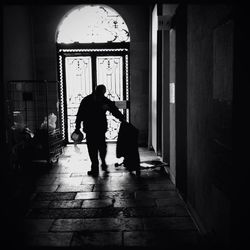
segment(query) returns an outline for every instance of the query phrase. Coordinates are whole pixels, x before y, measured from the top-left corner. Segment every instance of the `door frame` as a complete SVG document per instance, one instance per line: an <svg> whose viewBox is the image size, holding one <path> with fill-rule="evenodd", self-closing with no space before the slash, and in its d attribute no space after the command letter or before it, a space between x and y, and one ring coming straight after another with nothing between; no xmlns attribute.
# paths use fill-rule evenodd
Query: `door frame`
<svg viewBox="0 0 250 250"><path fill-rule="evenodd" d="M131 120L130 119L130 111L129 113L130 105L130 83L129 60L129 43L125 42L120 43L103 43L83 44L79 43L67 44L56 44L57 49L58 81L60 86L58 86L59 95L60 111L61 124L62 128L62 133L64 144L72 144L68 140L68 123L66 86L65 69L65 58L71 56L91 56L92 64L92 88L94 89L96 85L96 56L122 56L124 64L123 65L123 81L125 88L123 88L123 94L126 99L126 113L127 121Z"/></svg>

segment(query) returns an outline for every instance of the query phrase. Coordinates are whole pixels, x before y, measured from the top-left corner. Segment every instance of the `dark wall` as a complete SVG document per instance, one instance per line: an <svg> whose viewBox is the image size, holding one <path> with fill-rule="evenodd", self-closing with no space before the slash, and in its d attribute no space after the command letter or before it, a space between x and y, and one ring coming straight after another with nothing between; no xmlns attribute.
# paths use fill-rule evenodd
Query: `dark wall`
<svg viewBox="0 0 250 250"><path fill-rule="evenodd" d="M17 80L22 79L29 80L33 78L33 62L32 37L32 30L29 13L29 9L25 6L5 5L3 9L3 48L3 63L4 81L5 83L10 80Z"/></svg>
<svg viewBox="0 0 250 250"><path fill-rule="evenodd" d="M222 244L229 244L230 203L230 199L228 191L229 187L229 177L231 166L231 140L232 136L231 131L232 95L232 77L233 48L230 42L233 35L233 28L227 26L230 15L232 10L231 6L221 5L188 5L187 62L187 74L188 78L187 87L187 199L202 222L205 229L208 233L219 238Z"/></svg>
<svg viewBox="0 0 250 250"><path fill-rule="evenodd" d="M148 122L148 63L149 13L148 8L144 5L109 5L113 8L123 17L129 29L131 38L130 49L130 80L131 122L140 130L139 143L145 146L147 142ZM32 8L34 32L34 42L36 57L36 67L37 79L57 80L57 64L55 40L56 32L58 26L64 15L68 13L76 5L47 5L37 6L37 5Z"/></svg>
<svg viewBox="0 0 250 250"><path fill-rule="evenodd" d="M3 89L2 98L2 107L4 111L4 116L5 118L1 126L3 127L4 143L10 144L10 139L7 135L7 130L10 126L9 121L10 114L8 112L7 97L8 81L13 80L27 80L34 79L34 67L32 40L32 29L31 22L29 14L29 10L27 6L19 5L4 5L2 10L3 16L3 35L2 33L3 41L3 74L1 90ZM7 158L6 166L9 166L9 158ZM9 147L4 146L4 150L8 151Z"/></svg>
<svg viewBox="0 0 250 250"><path fill-rule="evenodd" d="M176 147L175 145L176 153L176 185L181 194L184 199L186 199L187 185L187 148L187 9L186 5L180 5L177 9L173 21L173 25L176 32L176 67L175 94L175 112L176 134Z"/></svg>

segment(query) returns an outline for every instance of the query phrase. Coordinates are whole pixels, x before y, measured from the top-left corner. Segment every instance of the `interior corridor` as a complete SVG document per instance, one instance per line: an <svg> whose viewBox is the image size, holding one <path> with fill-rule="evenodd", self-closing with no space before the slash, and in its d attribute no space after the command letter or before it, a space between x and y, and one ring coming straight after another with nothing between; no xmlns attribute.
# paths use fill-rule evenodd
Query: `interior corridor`
<svg viewBox="0 0 250 250"><path fill-rule="evenodd" d="M144 148L139 149L141 164L141 178L129 173L123 166L115 167L117 160L115 156L116 144L108 144L107 162L109 166L109 174L100 173L100 177L92 177L87 175L90 165L85 143L77 146L70 145L66 147L57 164L39 176L29 197L28 205L23 214L16 229L20 239L12 244L36 247L41 246L52 247L56 246L69 247L77 246L92 247L96 246L107 247L165 247L163 248L186 246L195 247L202 243L200 234L196 227L187 210L184 202L180 197L173 184L170 180L167 173L161 165L156 166L161 163L155 153Z"/></svg>
<svg viewBox="0 0 250 250"><path fill-rule="evenodd" d="M1 201L3 210L1 224L4 249L25 246L68 247L80 245L83 249L102 246L110 248L128 247L177 248L195 247L199 249L228 248L245 244L248 236L244 199L235 202L233 198L246 197L243 191L244 182L246 164L239 163L244 153L234 162L235 155L233 147L241 147L242 143L234 143L233 128L246 123L237 118L239 112L235 110L240 87L246 85L246 40L246 8L244 4L224 3L198 3L159 1L152 0L128 4L124 2L109 1L101 3L94 1L47 4L2 4L3 78L0 84L1 119L0 128L2 191ZM121 167L115 169L115 144L110 144L107 157L110 173L94 178L87 175L91 167L85 145L65 147L58 162L49 168L39 163L55 161L64 146L72 142L70 136L75 127L75 117L80 101L101 83L108 87L107 95L123 113L128 121L139 131L138 141L142 171L140 178ZM115 141L120 123L107 113L109 126L107 141ZM166 173L161 166L154 166L162 161L169 163ZM243 136L237 135L237 139L245 138L246 129L242 128ZM240 211L234 212L236 206Z"/></svg>

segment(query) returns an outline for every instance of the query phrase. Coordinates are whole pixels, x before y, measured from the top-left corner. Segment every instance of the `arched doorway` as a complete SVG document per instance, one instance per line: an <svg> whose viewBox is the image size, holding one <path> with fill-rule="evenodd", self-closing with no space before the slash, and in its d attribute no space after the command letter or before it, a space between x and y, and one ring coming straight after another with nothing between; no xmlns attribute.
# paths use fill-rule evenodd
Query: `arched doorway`
<svg viewBox="0 0 250 250"><path fill-rule="evenodd" d="M81 5L70 11L63 19L58 27L56 40L57 44L58 63L59 67L58 72L60 85L59 87L60 95L62 126L63 138L66 143L72 143L70 136L75 127L75 117L82 98L91 93L97 84L104 84L107 88L107 97L114 101L120 110L126 115L127 121L129 121L129 47L130 37L127 25L121 16L113 9L105 5ZM120 122L109 113L107 113L108 125L108 129L106 136L107 141L116 141L118 134Z"/></svg>

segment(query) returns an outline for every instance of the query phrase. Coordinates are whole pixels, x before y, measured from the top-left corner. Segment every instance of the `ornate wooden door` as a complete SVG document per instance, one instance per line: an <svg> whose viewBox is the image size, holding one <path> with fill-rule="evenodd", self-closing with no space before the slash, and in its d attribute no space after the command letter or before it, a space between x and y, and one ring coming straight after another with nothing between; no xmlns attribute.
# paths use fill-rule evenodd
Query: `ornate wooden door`
<svg viewBox="0 0 250 250"><path fill-rule="evenodd" d="M128 60L128 48L114 48L112 49L63 49L59 52L60 74L60 89L62 102L62 115L64 118L64 129L65 139L67 143L72 143L70 136L75 128L75 121L78 108L82 99L93 91L98 84L104 84L107 89L106 96L110 99L115 102L117 106L123 114L125 114L127 121L129 121L129 83ZM111 113L107 112L108 130L106 133L106 140L111 142L117 140L120 123Z"/></svg>

